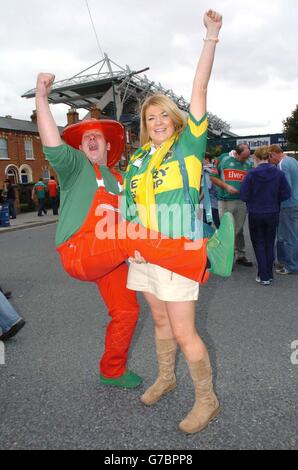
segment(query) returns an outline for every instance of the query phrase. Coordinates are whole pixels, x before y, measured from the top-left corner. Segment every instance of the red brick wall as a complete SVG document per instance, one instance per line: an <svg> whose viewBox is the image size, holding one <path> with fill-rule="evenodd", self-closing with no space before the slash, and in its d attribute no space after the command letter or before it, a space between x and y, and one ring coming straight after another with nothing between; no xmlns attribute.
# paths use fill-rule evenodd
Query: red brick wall
<svg viewBox="0 0 298 470"><path fill-rule="evenodd" d="M3 184L5 179L5 171L8 166L13 165L19 169L24 164L31 168L33 180L35 183L42 175L44 169L49 169L51 175L57 176L46 160L42 151L42 145L39 136L36 134L32 134L20 132L0 130L0 138L7 138L7 147L9 160L0 160L0 188L3 188ZM25 154L25 140L31 140L33 149L34 160L27 160Z"/></svg>

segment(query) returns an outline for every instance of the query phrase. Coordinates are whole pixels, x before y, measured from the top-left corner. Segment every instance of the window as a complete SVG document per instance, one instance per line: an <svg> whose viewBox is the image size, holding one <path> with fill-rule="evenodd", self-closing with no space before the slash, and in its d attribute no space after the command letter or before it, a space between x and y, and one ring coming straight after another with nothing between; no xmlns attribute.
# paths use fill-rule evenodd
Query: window
<svg viewBox="0 0 298 470"><path fill-rule="evenodd" d="M8 156L7 144L7 140L3 138L0 138L0 159L6 159L10 158Z"/></svg>
<svg viewBox="0 0 298 470"><path fill-rule="evenodd" d="M32 175L32 171L29 165L22 165L19 170L19 172L21 184L27 184L32 182L33 180Z"/></svg>
<svg viewBox="0 0 298 470"><path fill-rule="evenodd" d="M33 149L32 141L31 140L27 140L24 142L25 148L25 152L26 160L34 160Z"/></svg>
<svg viewBox="0 0 298 470"><path fill-rule="evenodd" d="M27 175L26 170L22 170L21 173L21 183L23 184L27 184L29 182L28 173Z"/></svg>
<svg viewBox="0 0 298 470"><path fill-rule="evenodd" d="M6 174L6 178L9 179L12 184L18 184L18 172L16 168L14 167L9 167L7 170Z"/></svg>
<svg viewBox="0 0 298 470"><path fill-rule="evenodd" d="M49 180L50 178L50 173L48 169L44 169L42 173L42 178L45 180Z"/></svg>

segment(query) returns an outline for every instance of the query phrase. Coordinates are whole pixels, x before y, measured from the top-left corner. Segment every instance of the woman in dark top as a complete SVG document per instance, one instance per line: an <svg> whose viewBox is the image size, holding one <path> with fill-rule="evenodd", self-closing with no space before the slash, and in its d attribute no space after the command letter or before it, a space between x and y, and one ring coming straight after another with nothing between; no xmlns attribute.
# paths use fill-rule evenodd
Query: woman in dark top
<svg viewBox="0 0 298 470"><path fill-rule="evenodd" d="M269 285L273 279L274 245L279 218L280 203L291 196L291 190L285 177L284 173L269 163L269 153L267 145L259 148L255 152L255 161L257 166L247 174L242 183L240 191L240 196L241 200L246 202L248 211L248 216L250 236L257 260L258 270L256 281L264 285Z"/></svg>

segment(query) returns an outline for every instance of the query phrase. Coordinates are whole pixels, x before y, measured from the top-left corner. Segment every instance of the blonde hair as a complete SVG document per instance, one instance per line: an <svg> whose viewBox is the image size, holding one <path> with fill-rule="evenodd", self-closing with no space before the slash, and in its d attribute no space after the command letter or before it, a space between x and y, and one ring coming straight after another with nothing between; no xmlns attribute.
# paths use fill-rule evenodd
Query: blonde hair
<svg viewBox="0 0 298 470"><path fill-rule="evenodd" d="M269 147L267 146L263 146L258 148L257 148L254 153L255 157L262 161L265 161L269 159Z"/></svg>
<svg viewBox="0 0 298 470"><path fill-rule="evenodd" d="M168 113L174 124L177 133L181 133L186 126L186 119L183 114L183 113L178 107L170 98L165 95L161 94L154 94L146 99L143 103L141 108L140 137L140 145L142 146L147 143L150 139L147 128L146 121L146 113L149 106L159 106L165 110Z"/></svg>

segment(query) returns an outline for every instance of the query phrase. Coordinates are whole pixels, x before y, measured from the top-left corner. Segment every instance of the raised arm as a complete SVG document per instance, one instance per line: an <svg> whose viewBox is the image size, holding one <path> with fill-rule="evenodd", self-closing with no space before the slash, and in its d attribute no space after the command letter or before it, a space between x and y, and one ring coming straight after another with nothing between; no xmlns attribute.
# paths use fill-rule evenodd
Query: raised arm
<svg viewBox="0 0 298 470"><path fill-rule="evenodd" d="M203 47L196 71L194 80L190 106L190 111L196 120L200 120L206 112L207 108L207 89L213 65L216 45L218 41L218 37L222 24L222 16L218 13L212 10L210 10L204 14L203 22L206 28L206 35Z"/></svg>
<svg viewBox="0 0 298 470"><path fill-rule="evenodd" d="M36 91L36 102L37 120L38 128L41 139L43 145L50 147L56 147L62 144L62 141L56 124L52 114L50 108L48 101L48 96L51 90L55 77L55 75L48 73L40 73L37 78Z"/></svg>

